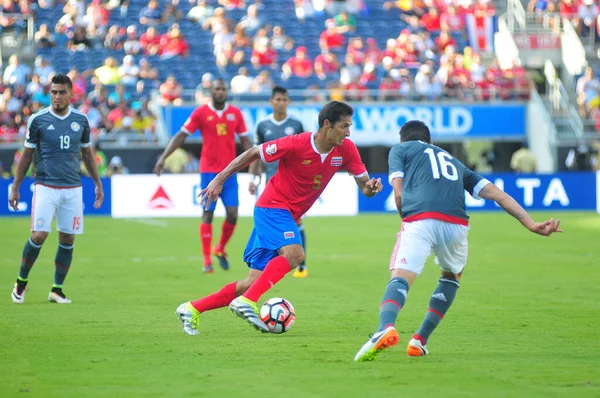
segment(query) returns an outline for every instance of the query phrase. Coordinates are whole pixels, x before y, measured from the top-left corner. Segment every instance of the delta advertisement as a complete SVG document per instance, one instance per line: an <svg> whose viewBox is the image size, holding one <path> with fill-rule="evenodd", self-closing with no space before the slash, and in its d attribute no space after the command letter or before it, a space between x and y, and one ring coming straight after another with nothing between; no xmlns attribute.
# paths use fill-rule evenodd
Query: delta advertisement
<svg viewBox="0 0 600 398"><path fill-rule="evenodd" d="M103 206L99 209L93 209L93 203L95 198L93 182L88 178L83 178L83 189L84 211L86 215L111 215L116 218L200 217L202 213L199 196L200 188L199 174L169 175L159 176L151 175L119 175L103 179L105 198ZM600 214L600 173L568 173L529 175L505 174L491 174L484 176L512 196L527 210L596 210ZM387 180L387 175L373 175L382 178L384 185L383 192L370 199L360 194L354 179L345 173L337 173L319 199L308 212L307 216L351 216L364 213L396 213L393 191ZM0 217L11 216L29 216L33 189L33 180L27 177L20 189L21 196L18 211L12 210L7 203L12 180L0 180ZM258 196L249 194L248 188L251 178L249 174L238 174L240 204L239 211L240 216L252 216L254 205ZM477 200L465 192L465 201L468 211L500 211L495 203L481 199ZM225 216L225 209L219 200L214 214L219 217ZM259 194L265 188L261 184Z"/></svg>
<svg viewBox="0 0 600 398"><path fill-rule="evenodd" d="M450 142L465 139L484 139L500 141L504 140L519 141L525 138L526 130L526 106L520 103L505 103L498 105L475 104L471 105L459 104L450 104L444 105L423 103L418 105L384 105L372 106L360 105L354 106L355 113L350 137L358 146L393 145L398 142L398 132L405 122L415 119L425 122L431 129L433 139L438 142ZM195 108L194 107L163 107L162 114L166 129L172 135L178 132ZM319 106L290 106L288 113L301 121L307 131L317 131ZM272 112L269 106L240 106L248 129L252 133L256 124Z"/></svg>

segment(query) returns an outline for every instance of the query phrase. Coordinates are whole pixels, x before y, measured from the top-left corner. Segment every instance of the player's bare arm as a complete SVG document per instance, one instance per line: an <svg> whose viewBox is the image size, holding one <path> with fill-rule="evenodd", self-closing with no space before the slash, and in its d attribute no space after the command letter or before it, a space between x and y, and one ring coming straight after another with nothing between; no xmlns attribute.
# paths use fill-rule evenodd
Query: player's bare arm
<svg viewBox="0 0 600 398"><path fill-rule="evenodd" d="M189 134L181 130L173 136L165 149L162 154L157 161L153 170L154 173L160 176L164 167L165 161L177 148L181 147L187 138Z"/></svg>
<svg viewBox="0 0 600 398"><path fill-rule="evenodd" d="M35 148L24 147L22 155L19 161L16 169L14 181L13 181L10 194L9 195L9 203L10 207L17 211L20 198L19 189L22 182L30 166L33 159L33 155L35 151Z"/></svg>
<svg viewBox="0 0 600 398"><path fill-rule="evenodd" d="M363 195L369 197L373 197L382 190L383 186L380 178L374 179L376 178L369 178L368 174L365 175L354 179L355 180L361 191Z"/></svg>
<svg viewBox="0 0 600 398"><path fill-rule="evenodd" d="M553 233L563 233L562 229L559 228L560 224L560 219L556 220L552 219L539 223L534 221L522 206L517 203L512 197L501 190L493 184L488 184L479 192L478 196L482 198L495 201L498 205L508 213L521 222L522 225L530 231L545 236L549 236Z"/></svg>
<svg viewBox="0 0 600 398"><path fill-rule="evenodd" d="M402 217L402 190L403 178L401 177L395 177L391 182L392 187L393 187L395 203L400 217Z"/></svg>
<svg viewBox="0 0 600 398"><path fill-rule="evenodd" d="M94 154L93 150L91 146L88 146L81 149L81 154L82 160L89 175L94 182L95 186L95 201L93 206L97 209L101 207L104 198L103 189L102 183L98 172Z"/></svg>
<svg viewBox="0 0 600 398"><path fill-rule="evenodd" d="M260 158L260 148L259 146L253 147L247 150L237 157L222 171L212 180L208 186L199 193L200 201L202 205L203 203L207 209L211 202L216 201L221 193L224 182L231 176L244 168L256 160Z"/></svg>

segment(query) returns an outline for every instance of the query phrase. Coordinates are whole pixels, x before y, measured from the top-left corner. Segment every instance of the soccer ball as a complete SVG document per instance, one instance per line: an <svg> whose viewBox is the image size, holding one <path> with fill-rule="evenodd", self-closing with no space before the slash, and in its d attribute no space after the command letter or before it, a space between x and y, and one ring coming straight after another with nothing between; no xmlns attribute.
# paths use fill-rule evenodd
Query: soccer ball
<svg viewBox="0 0 600 398"><path fill-rule="evenodd" d="M271 298L264 303L260 311L260 318L267 326L270 332L276 334L281 334L291 329L295 322L295 310L291 303L285 299L281 298Z"/></svg>

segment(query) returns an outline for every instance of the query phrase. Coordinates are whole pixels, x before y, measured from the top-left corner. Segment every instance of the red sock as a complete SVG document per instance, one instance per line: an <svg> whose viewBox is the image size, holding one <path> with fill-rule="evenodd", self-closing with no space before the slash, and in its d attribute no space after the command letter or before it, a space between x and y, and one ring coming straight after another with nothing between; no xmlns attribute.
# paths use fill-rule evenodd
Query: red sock
<svg viewBox="0 0 600 398"><path fill-rule="evenodd" d="M254 282L250 287L243 295L246 298L252 301L257 302L263 294L277 283L291 270L291 266L285 257L281 256L278 256L270 260L262 273Z"/></svg>
<svg viewBox="0 0 600 398"><path fill-rule="evenodd" d="M218 244L216 248L217 251L225 251L225 247L228 242L230 239L235 229L236 225L237 224L232 224L228 222L225 220L222 225L222 233Z"/></svg>
<svg viewBox="0 0 600 398"><path fill-rule="evenodd" d="M200 312L203 312L220 308L227 306L231 303L230 302L236 298L236 282L232 282L224 287L220 290L210 295L200 299L191 302L192 306Z"/></svg>
<svg viewBox="0 0 600 398"><path fill-rule="evenodd" d="M212 224L200 223L200 236L205 266L212 264L211 257L212 232Z"/></svg>

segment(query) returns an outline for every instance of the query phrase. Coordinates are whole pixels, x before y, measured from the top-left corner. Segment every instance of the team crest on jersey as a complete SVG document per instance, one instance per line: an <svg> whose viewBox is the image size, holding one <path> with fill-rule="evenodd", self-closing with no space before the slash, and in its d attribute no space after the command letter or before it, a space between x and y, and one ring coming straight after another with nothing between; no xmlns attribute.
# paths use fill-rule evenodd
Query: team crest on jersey
<svg viewBox="0 0 600 398"><path fill-rule="evenodd" d="M342 157L340 156L333 156L331 160L331 166L336 167L340 167L342 164Z"/></svg>
<svg viewBox="0 0 600 398"><path fill-rule="evenodd" d="M71 128L74 132L78 132L80 129L80 125L76 122L72 122L71 124Z"/></svg>
<svg viewBox="0 0 600 398"><path fill-rule="evenodd" d="M268 128L265 132L265 136L268 136L272 134L272 131L269 129Z"/></svg>
<svg viewBox="0 0 600 398"><path fill-rule="evenodd" d="M227 114L226 119L229 121L235 121L235 115L233 114Z"/></svg>
<svg viewBox="0 0 600 398"><path fill-rule="evenodd" d="M208 116L207 119L207 121L212 121L214 118L214 116L210 115L212 116Z"/></svg>
<svg viewBox="0 0 600 398"><path fill-rule="evenodd" d="M274 155L277 151L277 145L274 143L267 146L265 151L267 155Z"/></svg>
<svg viewBox="0 0 600 398"><path fill-rule="evenodd" d="M303 166L308 166L313 162L310 160L303 160L302 163Z"/></svg>
<svg viewBox="0 0 600 398"><path fill-rule="evenodd" d="M290 135L294 134L294 128L290 126L289 126L285 128L284 131L286 135Z"/></svg>

